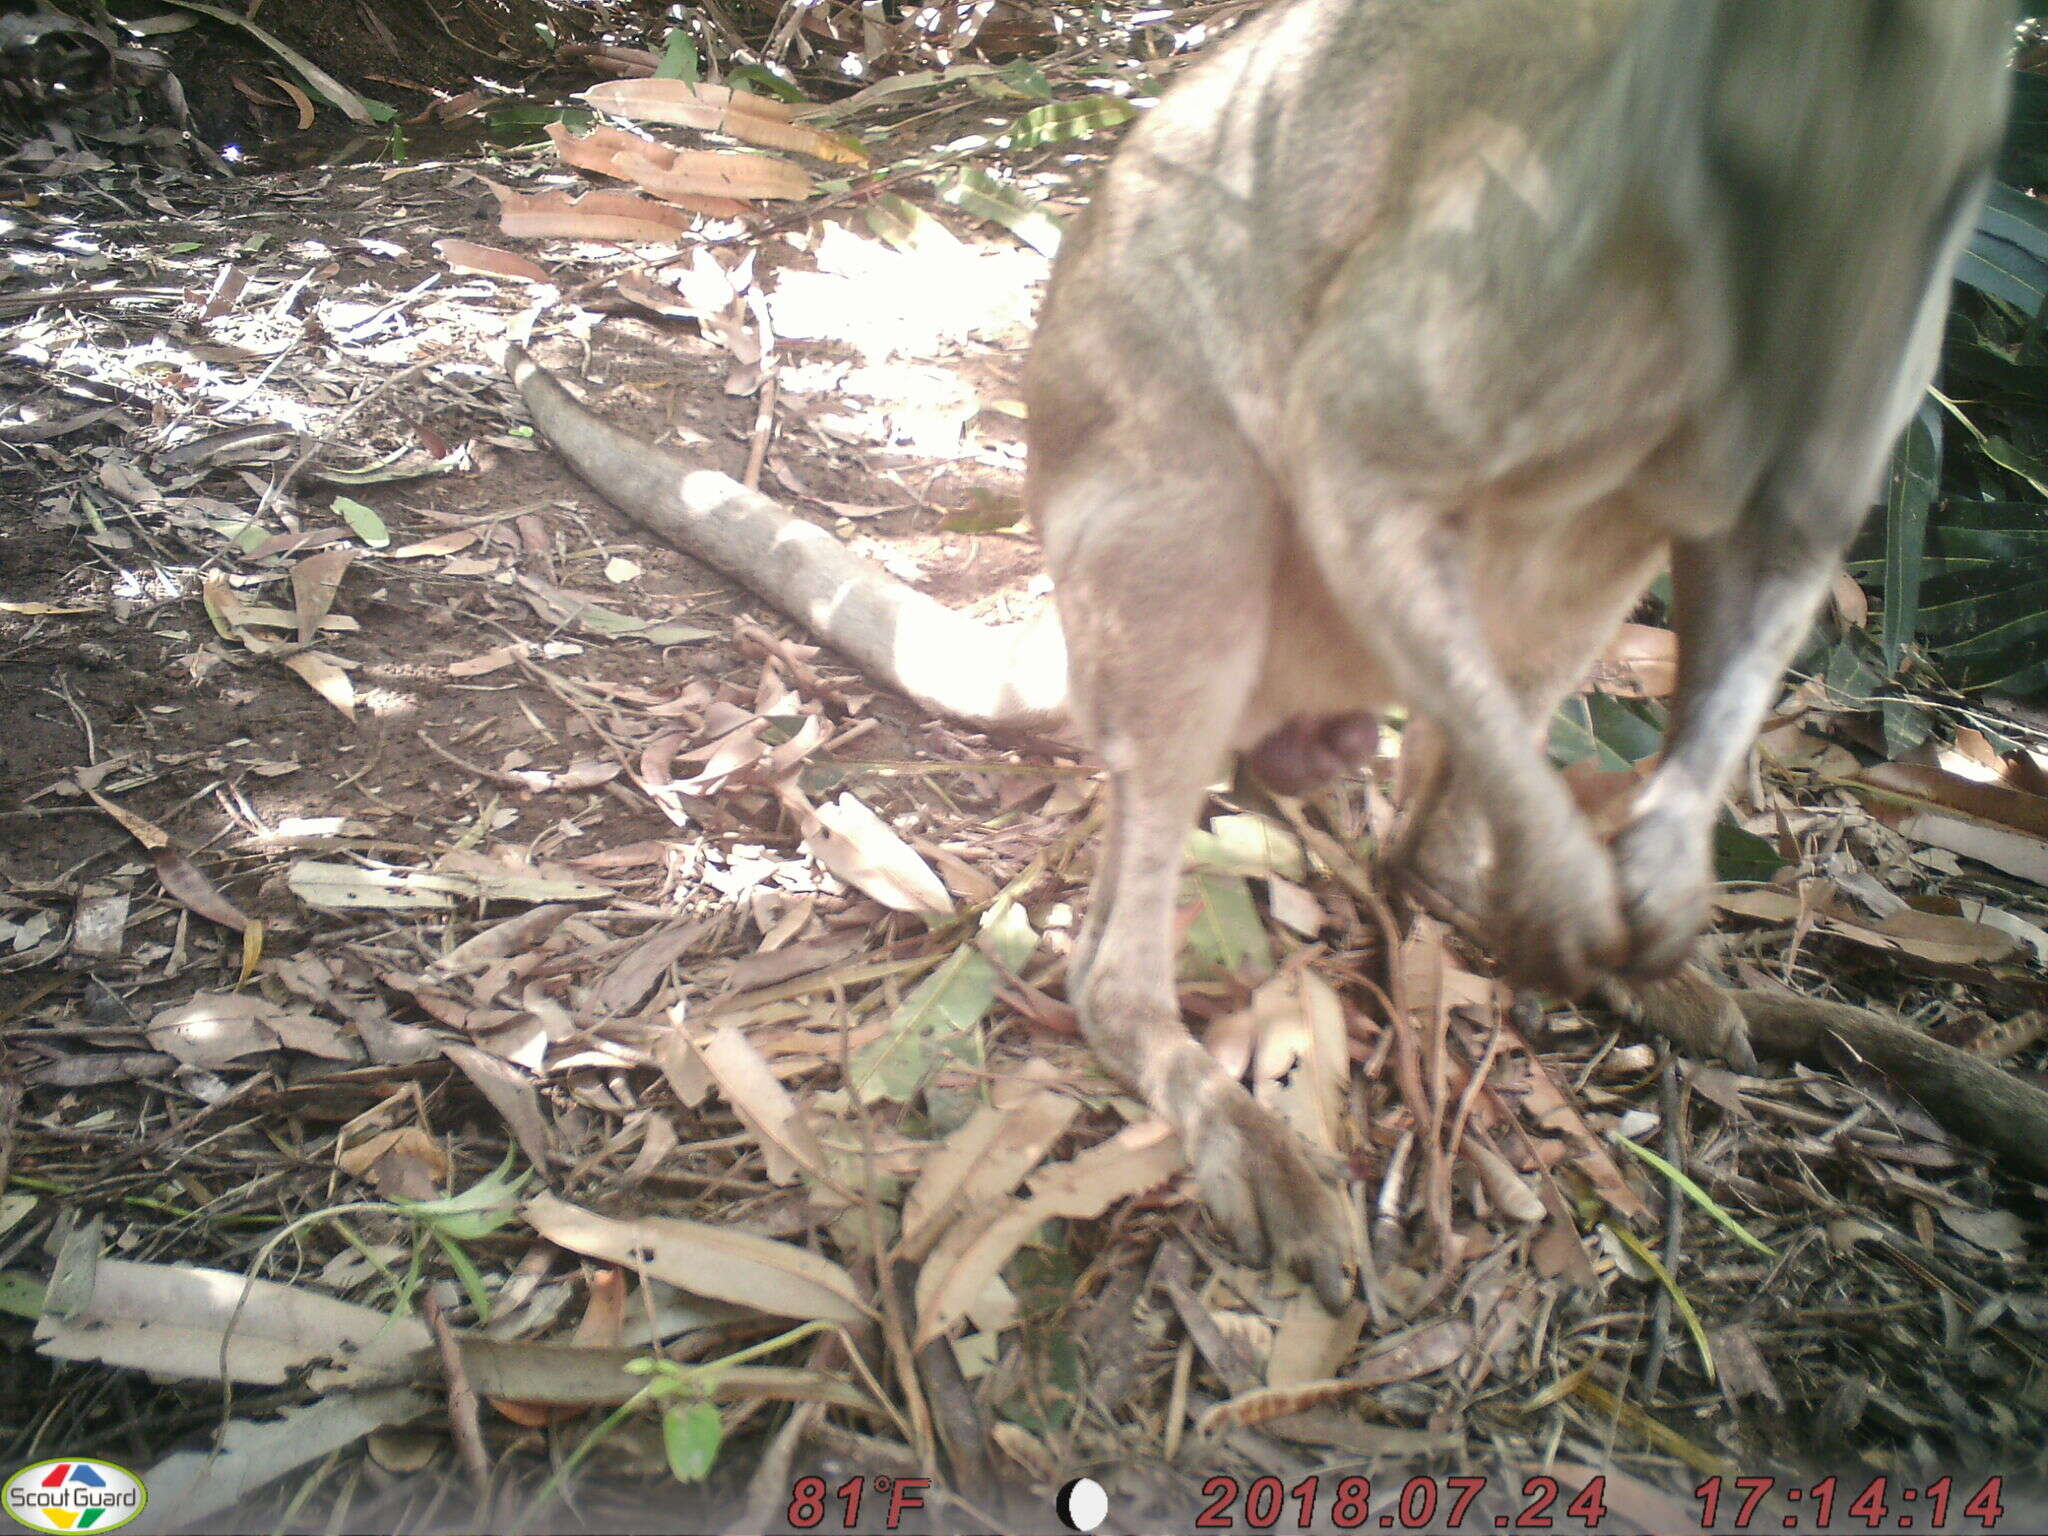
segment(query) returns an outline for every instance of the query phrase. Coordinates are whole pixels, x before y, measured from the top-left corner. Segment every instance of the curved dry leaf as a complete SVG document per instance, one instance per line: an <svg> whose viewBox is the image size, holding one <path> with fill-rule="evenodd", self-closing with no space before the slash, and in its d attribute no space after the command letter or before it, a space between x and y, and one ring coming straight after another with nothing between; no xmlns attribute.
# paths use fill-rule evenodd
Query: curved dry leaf
<svg viewBox="0 0 2048 1536"><path fill-rule="evenodd" d="M429 966L425 974L435 979L476 971L493 962L526 952L539 944L566 918L578 909L571 903L549 903L495 924L473 935Z"/></svg>
<svg viewBox="0 0 2048 1536"><path fill-rule="evenodd" d="M352 721L354 717L355 693L352 683L338 659L324 653L309 651L301 651L281 658L282 664L295 673L323 698Z"/></svg>
<svg viewBox="0 0 2048 1536"><path fill-rule="evenodd" d="M265 1018L279 1010L259 997L243 994L198 993L185 1003L158 1013L144 1028L153 1046L187 1065L211 1070L246 1056L278 1050L280 1040Z"/></svg>
<svg viewBox="0 0 2048 1536"><path fill-rule="evenodd" d="M651 121L695 128L715 128L723 119L744 117L758 121L791 123L795 112L793 105L760 95L703 82L651 78L605 82L583 91L582 98L600 110L635 121Z"/></svg>
<svg viewBox="0 0 2048 1536"><path fill-rule="evenodd" d="M763 1148L765 1170L773 1183L786 1185L794 1181L800 1170L819 1178L825 1176L827 1161L824 1149L793 1098L778 1080L763 1056L737 1028L725 1024L697 1044L697 1055L735 1115Z"/></svg>
<svg viewBox="0 0 2048 1536"><path fill-rule="evenodd" d="M870 1317L851 1276L839 1266L805 1250L744 1231L669 1217L644 1217L631 1221L609 1219L544 1193L526 1204L521 1214L536 1231L559 1246L649 1275L692 1293L734 1303L777 1316L854 1325Z"/></svg>
<svg viewBox="0 0 2048 1536"><path fill-rule="evenodd" d="M293 594L300 644L309 644L332 607L345 574L355 557L355 550L335 547L297 562L290 568L290 583Z"/></svg>
<svg viewBox="0 0 2048 1536"><path fill-rule="evenodd" d="M482 536L482 529L472 527L456 530L381 552L382 559L412 559L454 554L477 543Z"/></svg>
<svg viewBox="0 0 2048 1536"><path fill-rule="evenodd" d="M798 166L773 156L734 151L675 151L664 162L645 153L621 152L613 161L619 172L644 189L666 199L709 196L748 199L805 200L813 194L811 178Z"/></svg>
<svg viewBox="0 0 2048 1536"><path fill-rule="evenodd" d="M1677 635L1669 629L1626 622L1612 639L1593 667L1591 685L1599 691L1619 697L1661 698L1670 696L1676 689L1678 657Z"/></svg>
<svg viewBox="0 0 2048 1536"><path fill-rule="evenodd" d="M248 932L251 920L217 890L189 859L175 849L166 846L155 849L153 861L158 878L165 891L181 904L201 916L238 932Z"/></svg>
<svg viewBox="0 0 2048 1536"><path fill-rule="evenodd" d="M958 1221L942 1237L918 1277L916 1289L917 1344L921 1346L942 1335L969 1312L988 1283L1044 1221L1056 1217L1087 1219L1100 1215L1112 1202L1156 1188L1186 1165L1179 1139L1163 1121L1152 1120L1128 1127L1118 1135L1064 1163L1046 1168L1032 1179L1030 1197L1002 1203L985 1222Z"/></svg>
<svg viewBox="0 0 2048 1536"><path fill-rule="evenodd" d="M86 792L94 803L120 824L141 845L152 852L168 848L171 841L168 834L147 819L127 810L104 796L95 789L88 788Z"/></svg>
<svg viewBox="0 0 2048 1536"><path fill-rule="evenodd" d="M436 241L435 252L453 271L515 280L550 286L556 284L553 276L537 263L524 256L466 240L450 238Z"/></svg>
<svg viewBox="0 0 2048 1536"><path fill-rule="evenodd" d="M500 228L505 235L517 238L562 238L670 243L689 228L689 219L681 210L634 194L611 191L590 191L577 200L559 192L524 195L493 185L500 202Z"/></svg>
<svg viewBox="0 0 2048 1536"><path fill-rule="evenodd" d="M1038 1057L996 1084L995 1103L984 1106L948 1138L927 1162L904 1204L899 1256L914 1261L924 1258L956 1215L981 1209L1009 1194L1042 1160L1078 1113L1078 1100L1057 1090L1058 1070Z"/></svg>
<svg viewBox="0 0 2048 1536"><path fill-rule="evenodd" d="M580 137L558 120L547 124L547 132L558 159L568 166L594 173L624 178L613 166L614 156L623 151L636 151L653 143L637 135L601 125Z"/></svg>
<svg viewBox="0 0 2048 1536"><path fill-rule="evenodd" d="M803 828L803 843L828 870L893 910L947 917L955 911L953 900L929 865L877 815L848 791L836 801L812 808L792 786L782 795Z"/></svg>
<svg viewBox="0 0 2048 1536"><path fill-rule="evenodd" d="M1544 1204L1520 1174L1497 1152L1468 1137L1462 1149L1464 1155L1469 1159L1480 1182L1495 1205L1511 1219L1530 1224L1541 1222L1547 1213Z"/></svg>
<svg viewBox="0 0 2048 1536"><path fill-rule="evenodd" d="M316 120L316 110L308 94L295 84L275 75L267 75L263 77L290 97L298 112L298 128L302 131L312 128Z"/></svg>
<svg viewBox="0 0 2048 1536"><path fill-rule="evenodd" d="M841 164L864 166L870 162L865 150L844 138L793 122L793 109L770 99L717 86L666 79L606 81L583 92L583 98L597 108L635 121L656 122L723 134L764 147L790 151Z"/></svg>

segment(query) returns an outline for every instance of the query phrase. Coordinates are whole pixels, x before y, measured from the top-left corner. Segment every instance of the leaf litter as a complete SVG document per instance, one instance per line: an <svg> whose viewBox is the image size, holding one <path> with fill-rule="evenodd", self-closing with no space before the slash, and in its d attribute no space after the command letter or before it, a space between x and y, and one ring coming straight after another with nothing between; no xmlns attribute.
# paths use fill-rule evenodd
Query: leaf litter
<svg viewBox="0 0 2048 1536"><path fill-rule="evenodd" d="M798 506L954 605L1005 618L1044 599L1013 517L1021 452L1010 399L1026 288L1074 198L1032 148L1121 120L978 64L908 69L821 114L748 91L661 78L622 50L589 101L651 128L550 129L524 163L336 166L173 199L202 256L122 242L118 203L70 182L51 216L108 230L98 293L8 309L9 342L89 411L34 443L9 635L9 816L20 847L0 894L7 1070L0 1078L0 1301L39 1403L21 1458L105 1434L118 1401L153 1405L142 1447L154 1498L194 1519L382 1479L392 1530L445 1496L457 1382L475 1397L513 1509L627 1402L697 1431L665 1449L618 1425L574 1479L582 1509L605 1511L606 1480L658 1504L680 1457L729 1512L775 1462L946 1469L956 1524L984 1505L1035 1508L1069 1476L1110 1468L1113 1497L1184 1526L1200 1469L1289 1478L1323 1466L1595 1475L1649 1529L1710 1465L1781 1468L1788 1444L1908 1476L1951 1465L2041 1470L2042 1242L2030 1188L1928 1112L1849 1014L1792 1070L1678 1064L1591 1011L1518 1008L1451 936L1419 923L1396 946L1366 893L1364 842L1386 830L1386 791L1361 783L1305 808L1220 791L1188 850L1182 1000L1216 1053L1350 1177L1373 1257L1360 1300L1338 1316L1219 1248L1193 1202L1177 1145L1079 1046L1060 998L1087 870L1093 783L1073 753L978 740L909 715L700 570L630 533L534 449L489 360L539 299L588 349L600 402ZM1985 708L1910 760L1873 745L1873 710L1818 687L1790 692L1730 810L1751 862L1727 873L1712 961L1751 998L1818 993L2011 1080L2039 1066L2048 1013L2048 736L2026 709ZM1675 663L1668 630L1638 623L1608 651L1579 724L1588 800L1624 798ZM882 136L936 107L959 128L1001 111L975 164ZM856 221L823 205L859 146L899 159ZM397 1429L423 1437L425 1460L398 1472ZM56 424L11 394L9 425Z"/></svg>

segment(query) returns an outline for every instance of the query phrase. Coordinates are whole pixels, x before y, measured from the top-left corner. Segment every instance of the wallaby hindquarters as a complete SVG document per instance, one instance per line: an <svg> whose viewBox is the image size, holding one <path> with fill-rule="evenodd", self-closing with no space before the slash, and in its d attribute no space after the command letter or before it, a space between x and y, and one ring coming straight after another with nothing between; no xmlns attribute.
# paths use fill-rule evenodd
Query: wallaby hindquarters
<svg viewBox="0 0 2048 1536"><path fill-rule="evenodd" d="M1071 708L1111 771L1112 813L1070 987L1092 1045L1181 1131L1208 1206L1243 1247L1302 1273L1335 1306L1357 1257L1352 1216L1309 1151L1189 1038L1175 1006L1173 916L1183 835L1232 750L1358 738L1326 724L1399 702L1428 726L1444 764L1413 862L1451 901L1477 911L1513 973L1573 993L1618 970L1652 975L1681 961L1704 919L1713 813L1932 367L1953 259L1970 226L2002 120L2011 10L2004 0L1846 0L1827 6L1736 0L1299 0L1262 18L1195 68L1123 145L1060 257L1028 371L1030 505L1045 544L1068 650ZM1630 825L1611 848L1594 837L1540 752L1541 725L1668 558L1683 659L1671 741Z"/></svg>

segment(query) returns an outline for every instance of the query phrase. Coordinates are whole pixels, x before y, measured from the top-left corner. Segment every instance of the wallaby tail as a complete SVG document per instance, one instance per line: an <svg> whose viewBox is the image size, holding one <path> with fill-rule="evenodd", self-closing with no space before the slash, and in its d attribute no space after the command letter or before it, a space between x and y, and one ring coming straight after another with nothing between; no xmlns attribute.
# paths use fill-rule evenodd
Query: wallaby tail
<svg viewBox="0 0 2048 1536"><path fill-rule="evenodd" d="M984 729L1050 729L1067 720L1065 648L1054 614L1014 626L989 626L950 610L854 554L833 536L727 476L636 439L592 414L520 346L507 349L505 364L541 435L595 490L650 533L739 582L803 626L874 679L940 716Z"/></svg>

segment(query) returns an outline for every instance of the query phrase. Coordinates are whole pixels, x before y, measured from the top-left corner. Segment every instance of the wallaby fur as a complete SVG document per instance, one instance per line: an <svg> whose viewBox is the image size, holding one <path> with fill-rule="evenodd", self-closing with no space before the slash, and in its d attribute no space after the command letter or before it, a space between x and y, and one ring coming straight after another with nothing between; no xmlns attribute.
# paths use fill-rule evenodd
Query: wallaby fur
<svg viewBox="0 0 2048 1536"><path fill-rule="evenodd" d="M947 713L986 724L1042 724L1063 707L1108 765L1112 808L1068 989L1098 1056L1180 1130L1207 1207L1242 1248L1302 1274L1334 1308L1355 1286L1357 1229L1327 1167L1188 1036L1174 1000L1174 913L1184 832L1234 749L1293 788L1357 759L1376 711L1402 704L1426 727L1440 770L1411 860L1423 879L1482 921L1511 974L1575 994L1612 975L1658 976L1680 963L1704 922L1713 813L1933 371L1955 258L1972 225L2004 119L2010 0L1296 0L1267 12L1193 67L1127 138L1063 243L1027 367L1028 501L1053 577L1069 694L1046 677L1060 649L1042 634L1014 649L891 582L757 496L597 425L521 355L514 366L540 428L604 494L776 602L876 676ZM1542 754L1542 724L1667 561L1682 659L1672 729L1659 767L1612 845L1596 839ZM981 680L965 701L932 680L971 644Z"/></svg>

